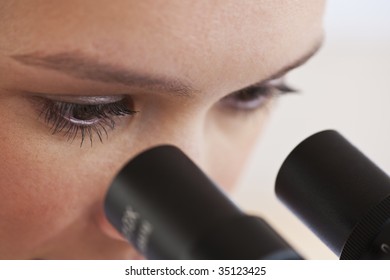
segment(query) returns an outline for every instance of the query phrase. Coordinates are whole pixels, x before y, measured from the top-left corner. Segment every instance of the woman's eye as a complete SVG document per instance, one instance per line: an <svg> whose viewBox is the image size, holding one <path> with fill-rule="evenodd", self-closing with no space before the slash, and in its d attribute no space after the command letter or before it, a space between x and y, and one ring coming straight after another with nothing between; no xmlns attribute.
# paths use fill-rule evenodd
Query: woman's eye
<svg viewBox="0 0 390 280"><path fill-rule="evenodd" d="M117 118L130 115L134 115L137 112L130 108L129 102L122 100L110 103L98 104L80 104L44 99L41 109L40 116L50 127L52 134L62 133L66 137L68 141L73 141L77 136L81 136L81 147L87 137L90 141L91 145L94 138L97 137L102 143L104 138L108 137L108 130L111 130L115 128Z"/></svg>
<svg viewBox="0 0 390 280"><path fill-rule="evenodd" d="M246 111L250 111L258 109L262 107L273 97L281 93L295 92L295 90L290 87L286 85L282 78L271 80L266 83L258 85L251 86L241 90L233 93L227 96L220 100L221 104L229 108L239 110Z"/></svg>

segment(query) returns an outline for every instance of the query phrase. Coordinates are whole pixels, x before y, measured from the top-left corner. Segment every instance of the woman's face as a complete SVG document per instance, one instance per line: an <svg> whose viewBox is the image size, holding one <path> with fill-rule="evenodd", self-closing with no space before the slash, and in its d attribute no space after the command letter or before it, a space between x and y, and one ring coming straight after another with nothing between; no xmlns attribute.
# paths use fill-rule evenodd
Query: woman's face
<svg viewBox="0 0 390 280"><path fill-rule="evenodd" d="M143 150L155 145L167 143L178 146L198 164L203 170L223 187L231 188L266 119L275 92L284 90L283 77L286 72L304 62L318 48L322 36L321 19L324 1L303 0L299 1L227 1L176 1L156 0L132 1L122 0L106 1L100 0L68 1L34 0L29 1L5 0L0 3L0 229L0 259L32 258L57 259L104 259L137 258L135 250L116 235L104 217L102 207L104 196L113 177L127 161Z"/></svg>

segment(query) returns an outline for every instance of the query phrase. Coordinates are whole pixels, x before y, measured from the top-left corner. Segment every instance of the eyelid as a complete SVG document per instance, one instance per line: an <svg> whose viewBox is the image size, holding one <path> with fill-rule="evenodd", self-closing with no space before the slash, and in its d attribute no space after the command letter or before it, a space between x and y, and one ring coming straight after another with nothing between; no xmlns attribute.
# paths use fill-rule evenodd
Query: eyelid
<svg viewBox="0 0 390 280"><path fill-rule="evenodd" d="M274 79L269 79L260 83L258 83L251 86L277 86L281 84L285 83L285 76L279 76L281 77L272 78Z"/></svg>
<svg viewBox="0 0 390 280"><path fill-rule="evenodd" d="M101 105L113 103L123 100L125 98L124 95L101 96L85 96L63 95L41 95L40 97L46 98L52 101L77 104L84 105Z"/></svg>
<svg viewBox="0 0 390 280"><path fill-rule="evenodd" d="M299 91L295 87L291 87L286 81L286 75L282 76L267 80L261 83L253 85L255 86L253 87L272 87L280 91L280 93L295 93Z"/></svg>

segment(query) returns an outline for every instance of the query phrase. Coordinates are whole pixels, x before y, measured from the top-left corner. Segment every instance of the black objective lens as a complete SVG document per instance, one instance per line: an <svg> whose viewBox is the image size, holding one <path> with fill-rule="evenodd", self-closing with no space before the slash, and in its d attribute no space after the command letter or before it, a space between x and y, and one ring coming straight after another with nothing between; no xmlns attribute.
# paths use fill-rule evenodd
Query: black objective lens
<svg viewBox="0 0 390 280"><path fill-rule="evenodd" d="M340 259L390 259L390 178L336 131L328 130L316 134L306 139L293 150L282 165L276 180L276 195L299 216Z"/></svg>
<svg viewBox="0 0 390 280"><path fill-rule="evenodd" d="M239 210L201 170L180 150L172 146L159 146L142 153L129 162L116 177L107 194L105 204L106 216L116 229L120 232L148 259L300 259L299 255L265 222L260 218L246 215Z"/></svg>

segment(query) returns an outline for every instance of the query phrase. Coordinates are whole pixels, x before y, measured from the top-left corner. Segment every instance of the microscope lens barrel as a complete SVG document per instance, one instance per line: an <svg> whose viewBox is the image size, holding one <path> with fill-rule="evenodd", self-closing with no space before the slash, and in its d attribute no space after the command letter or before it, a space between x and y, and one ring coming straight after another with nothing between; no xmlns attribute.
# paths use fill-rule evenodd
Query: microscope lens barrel
<svg viewBox="0 0 390 280"><path fill-rule="evenodd" d="M313 135L302 142L291 152L280 168L276 181L276 195L309 226L330 249L342 259L386 259L390 257L390 250L388 246L389 235L383 236L384 232L389 233L390 213L390 177L380 169L342 136L334 130L327 130Z"/></svg>

